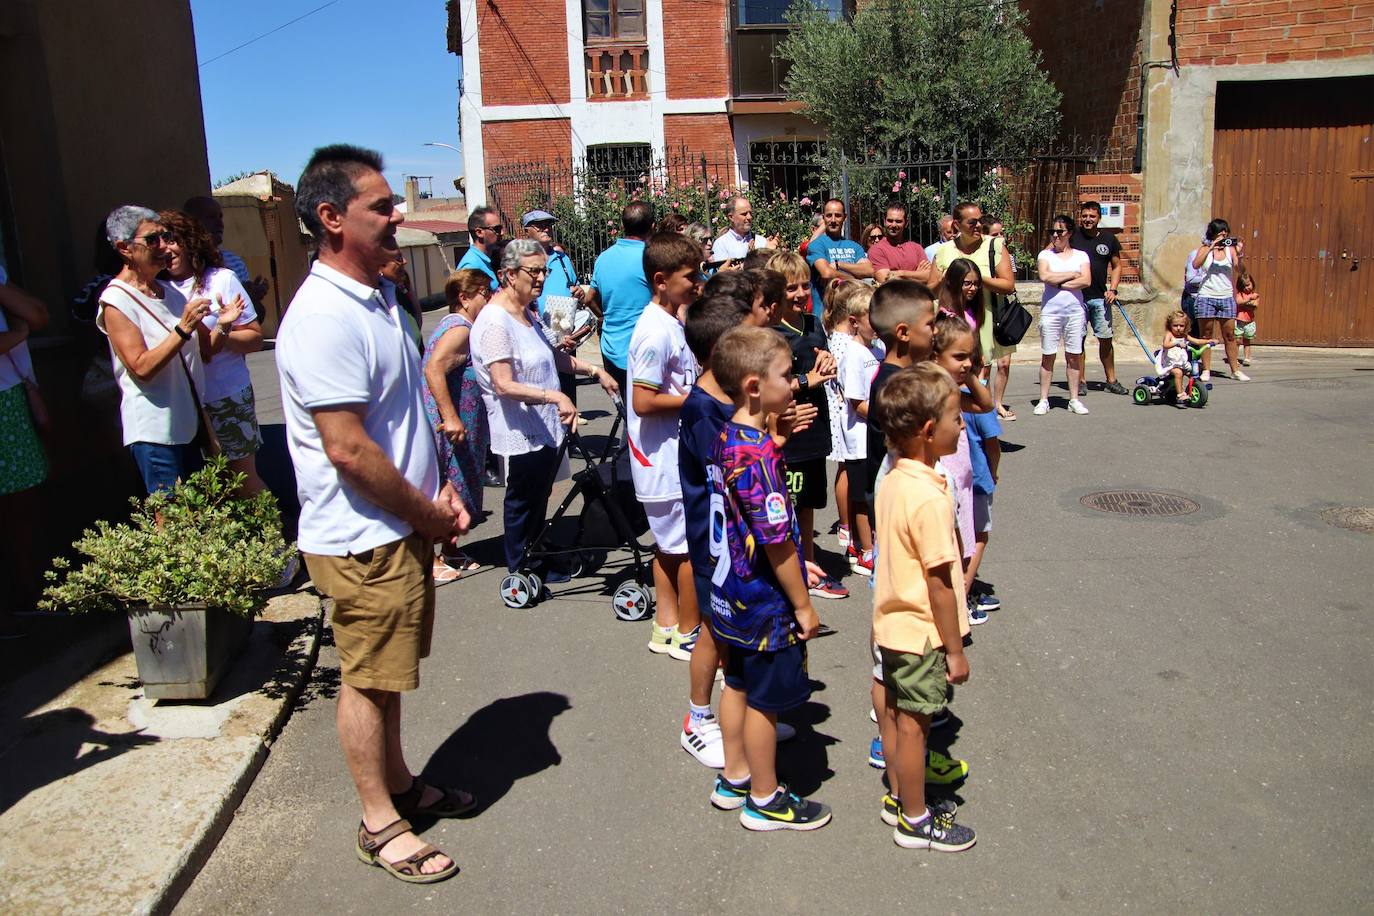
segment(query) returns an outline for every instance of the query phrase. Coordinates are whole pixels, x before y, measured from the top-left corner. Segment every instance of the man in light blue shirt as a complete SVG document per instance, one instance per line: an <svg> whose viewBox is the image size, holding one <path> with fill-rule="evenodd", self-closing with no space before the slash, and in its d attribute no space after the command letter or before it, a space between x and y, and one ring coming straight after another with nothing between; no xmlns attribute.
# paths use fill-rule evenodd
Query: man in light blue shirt
<svg viewBox="0 0 1374 916"><path fill-rule="evenodd" d="M953 217L946 213L939 219L939 238L924 248L928 260L933 262L935 251L941 244L954 238L956 234Z"/></svg>
<svg viewBox="0 0 1374 916"><path fill-rule="evenodd" d="M652 295L645 274L643 262L645 243L654 230L654 215L652 207L643 201L634 201L622 210L622 236L609 248L598 256L593 269L592 286L600 297L603 317L601 344L604 367L619 384L621 392L630 392L626 382L629 344L636 323Z"/></svg>
<svg viewBox="0 0 1374 916"><path fill-rule="evenodd" d="M489 277L492 290L499 289L499 282L492 265L490 256L499 242L503 228L498 214L492 208L481 206L471 212L468 218L468 227L470 238L470 246L458 263L456 269L472 268L480 271Z"/></svg>
<svg viewBox="0 0 1374 916"><path fill-rule="evenodd" d="M861 245L844 237L843 231L846 214L844 202L837 198L832 198L823 205L822 216L825 231L811 240L807 245L806 259L811 268L813 310L818 317L823 313L823 294L826 286L832 279L873 279L873 270Z"/></svg>

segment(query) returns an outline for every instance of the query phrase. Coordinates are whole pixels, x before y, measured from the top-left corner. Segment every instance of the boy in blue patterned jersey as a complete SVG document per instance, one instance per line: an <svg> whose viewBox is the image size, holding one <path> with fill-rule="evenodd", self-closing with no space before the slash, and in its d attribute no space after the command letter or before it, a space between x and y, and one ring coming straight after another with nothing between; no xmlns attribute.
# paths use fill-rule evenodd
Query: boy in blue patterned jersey
<svg viewBox="0 0 1374 916"><path fill-rule="evenodd" d="M778 783L775 766L777 713L802 705L810 696L805 641L817 635L820 622L809 596L797 517L788 493L780 440L768 428L769 415L783 413L792 401L790 349L782 338L767 329L740 327L722 336L711 356L712 373L723 392L730 396L737 409L716 443L710 468L712 588L710 626L717 642L729 647L719 714L726 763L710 799L717 808L740 811L740 823L749 830L813 830L832 819L829 807L800 797Z"/></svg>

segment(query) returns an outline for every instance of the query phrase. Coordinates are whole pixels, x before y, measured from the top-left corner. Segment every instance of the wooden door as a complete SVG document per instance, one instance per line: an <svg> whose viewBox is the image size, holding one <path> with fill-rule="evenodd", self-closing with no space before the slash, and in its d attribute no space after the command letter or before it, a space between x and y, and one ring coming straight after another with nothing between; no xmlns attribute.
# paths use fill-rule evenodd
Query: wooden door
<svg viewBox="0 0 1374 916"><path fill-rule="evenodd" d="M1257 343L1323 346L1374 346L1374 303L1371 298L1374 263L1356 254L1374 256L1371 201L1374 171L1374 76L1331 79L1222 83L1217 87L1213 214L1228 219L1234 236L1245 240L1245 260L1261 292Z"/></svg>

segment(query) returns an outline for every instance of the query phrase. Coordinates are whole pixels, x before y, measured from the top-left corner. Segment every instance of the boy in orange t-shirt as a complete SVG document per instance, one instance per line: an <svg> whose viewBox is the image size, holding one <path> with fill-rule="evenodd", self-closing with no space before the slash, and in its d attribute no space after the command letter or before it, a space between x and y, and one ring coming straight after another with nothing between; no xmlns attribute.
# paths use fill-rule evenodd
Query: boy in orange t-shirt
<svg viewBox="0 0 1374 916"><path fill-rule="evenodd" d="M896 730L895 753L887 760L890 792L883 800L883 820L895 827L893 837L898 846L956 852L975 845L975 832L954 822L956 807L952 800L925 799L925 753L932 715L942 710L950 699L951 685L966 682L970 670L963 649L963 638L969 631L960 552L954 534L954 516L944 477L933 468L938 458L955 452L963 426L959 389L944 368L926 362L895 372L879 392L872 408L899 458L877 489L876 534L880 559L874 572L873 632L881 654L888 734Z"/></svg>

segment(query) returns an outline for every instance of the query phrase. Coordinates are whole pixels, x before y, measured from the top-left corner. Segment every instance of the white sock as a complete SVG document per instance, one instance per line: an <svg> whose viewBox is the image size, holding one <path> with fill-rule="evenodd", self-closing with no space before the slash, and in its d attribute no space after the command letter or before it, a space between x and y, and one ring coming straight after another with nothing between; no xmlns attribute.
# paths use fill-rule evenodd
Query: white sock
<svg viewBox="0 0 1374 916"><path fill-rule="evenodd" d="M714 718L710 706L699 706L689 703L689 714L691 722L695 724L699 722Z"/></svg>
<svg viewBox="0 0 1374 916"><path fill-rule="evenodd" d="M768 796L761 799L751 793L750 797L756 807L765 807L773 802L779 796L779 790L776 790Z"/></svg>

